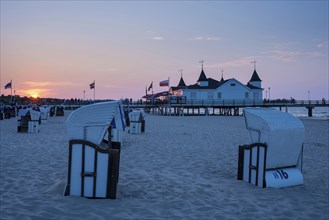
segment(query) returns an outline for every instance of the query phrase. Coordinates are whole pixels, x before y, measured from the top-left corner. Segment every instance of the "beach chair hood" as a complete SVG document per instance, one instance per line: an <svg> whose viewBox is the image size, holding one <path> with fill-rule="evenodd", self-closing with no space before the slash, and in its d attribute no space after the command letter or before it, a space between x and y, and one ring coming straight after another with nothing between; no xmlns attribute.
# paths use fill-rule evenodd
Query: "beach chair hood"
<svg viewBox="0 0 329 220"><path fill-rule="evenodd" d="M66 123L68 139L71 140L76 139L85 140L89 141L98 145L102 142L109 126L116 127L114 128L124 129L124 126L121 101L112 101L106 102L98 103L82 107L76 110L70 114L68 118Z"/></svg>
<svg viewBox="0 0 329 220"><path fill-rule="evenodd" d="M296 165L300 156L304 141L305 131L303 123L297 118L288 113L282 112L275 109L267 108L246 108L244 111L244 115L246 126L249 132L252 143L266 143L268 146L267 159L266 163L268 168L291 166Z"/></svg>

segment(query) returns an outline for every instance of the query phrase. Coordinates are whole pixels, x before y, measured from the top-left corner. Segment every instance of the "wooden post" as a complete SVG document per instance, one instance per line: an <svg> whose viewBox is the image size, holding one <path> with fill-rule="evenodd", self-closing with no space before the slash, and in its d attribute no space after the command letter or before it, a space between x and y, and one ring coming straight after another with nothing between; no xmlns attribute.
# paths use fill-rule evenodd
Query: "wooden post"
<svg viewBox="0 0 329 220"><path fill-rule="evenodd" d="M308 110L308 116L311 117L312 117L312 111L314 107L309 106L311 107L306 107Z"/></svg>

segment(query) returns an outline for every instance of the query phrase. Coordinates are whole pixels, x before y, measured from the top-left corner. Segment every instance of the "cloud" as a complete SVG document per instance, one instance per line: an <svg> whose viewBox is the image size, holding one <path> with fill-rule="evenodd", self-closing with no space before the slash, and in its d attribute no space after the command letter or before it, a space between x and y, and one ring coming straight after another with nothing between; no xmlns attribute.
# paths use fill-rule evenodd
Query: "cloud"
<svg viewBox="0 0 329 220"><path fill-rule="evenodd" d="M78 84L71 82L47 82L49 81L42 82L28 81L23 83L32 87L42 87L59 86L74 86Z"/></svg>
<svg viewBox="0 0 329 220"><path fill-rule="evenodd" d="M155 31L151 30L146 30L145 33L150 33L152 34L157 33Z"/></svg>
<svg viewBox="0 0 329 220"><path fill-rule="evenodd" d="M160 36L155 36L150 38L153 40L158 40L156 41L164 40L164 37Z"/></svg>
<svg viewBox="0 0 329 220"><path fill-rule="evenodd" d="M192 38L192 40L207 41L215 41L220 40L223 38L217 37L213 37L215 36L209 37L203 36L200 36Z"/></svg>
<svg viewBox="0 0 329 220"><path fill-rule="evenodd" d="M219 63L215 64L207 65L207 67L211 68L215 68L232 67L236 67L246 65L254 65L250 63L253 61L258 59L257 58L256 56L250 56L248 57L244 57L236 60L226 61L228 62Z"/></svg>
<svg viewBox="0 0 329 220"><path fill-rule="evenodd" d="M285 50L291 46L297 45L298 43L294 41L291 42L279 43L274 44L273 47L275 50Z"/></svg>
<svg viewBox="0 0 329 220"><path fill-rule="evenodd" d="M318 48L328 48L328 41L325 41L317 45Z"/></svg>
<svg viewBox="0 0 329 220"><path fill-rule="evenodd" d="M116 72L120 71L120 69L115 67L111 67L107 68L101 68L97 70L100 72Z"/></svg>
<svg viewBox="0 0 329 220"><path fill-rule="evenodd" d="M282 61L286 62L290 62L295 60L296 58L303 57L319 57L323 56L321 53L312 51L308 52L309 51L298 51L280 50L272 50L268 52L263 53L265 54L269 54L271 58Z"/></svg>

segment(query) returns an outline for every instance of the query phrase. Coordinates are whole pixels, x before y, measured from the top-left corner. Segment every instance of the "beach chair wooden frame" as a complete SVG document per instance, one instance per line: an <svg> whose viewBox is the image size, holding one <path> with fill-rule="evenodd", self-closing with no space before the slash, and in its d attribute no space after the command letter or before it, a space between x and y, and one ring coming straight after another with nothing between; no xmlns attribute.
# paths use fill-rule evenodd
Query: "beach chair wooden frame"
<svg viewBox="0 0 329 220"><path fill-rule="evenodd" d="M103 140L100 146L89 141L84 140L74 139L69 141L69 155L68 178L67 185L65 189L64 196L69 195L80 196L90 198L105 198L116 199L116 191L119 178L120 153L121 149L121 142L112 142L112 127L109 125L107 135L108 135L107 140ZM105 146L101 145L105 143Z"/></svg>
<svg viewBox="0 0 329 220"><path fill-rule="evenodd" d="M119 151L115 149L105 148L100 147L95 144L85 140L69 140L69 157L68 180L65 192L65 196L70 195L80 196L90 198L105 198L116 199L116 195L119 169ZM74 156L74 153L82 157Z"/></svg>
<svg viewBox="0 0 329 220"><path fill-rule="evenodd" d="M288 170L291 172L290 168L295 169L296 168L302 172L303 156L303 145L300 155L300 157L296 166L289 166L270 168L266 168L267 148L268 148L267 144L263 143L254 143L249 145L240 145L238 155L238 168L237 179L246 181L260 187L265 188L267 187L267 183L266 178L270 181L274 178L275 179L279 179L283 180L289 178L289 174L285 171ZM269 175L266 174L269 170L274 172L269 172ZM272 179L267 177L272 176Z"/></svg>

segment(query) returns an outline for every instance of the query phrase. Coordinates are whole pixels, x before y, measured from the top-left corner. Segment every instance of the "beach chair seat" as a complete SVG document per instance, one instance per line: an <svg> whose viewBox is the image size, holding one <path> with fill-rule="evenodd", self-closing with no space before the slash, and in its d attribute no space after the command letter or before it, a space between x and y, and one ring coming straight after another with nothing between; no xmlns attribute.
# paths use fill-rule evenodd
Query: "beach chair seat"
<svg viewBox="0 0 329 220"><path fill-rule="evenodd" d="M67 130L67 134L69 141L69 148L68 179L65 191L65 195L71 195L92 198L105 198L116 199L116 188L119 176L120 152L122 141L122 134L125 126L121 101L106 102L98 103L82 107L72 112L69 116L66 124Z"/></svg>
<svg viewBox="0 0 329 220"><path fill-rule="evenodd" d="M267 108L247 108L243 110L246 127L250 133L251 144L239 146L238 171L238 179L246 181L260 187L272 187L279 188L303 184L302 166L303 152L303 147L305 132L303 123L297 118L288 113L278 111L278 110Z"/></svg>

